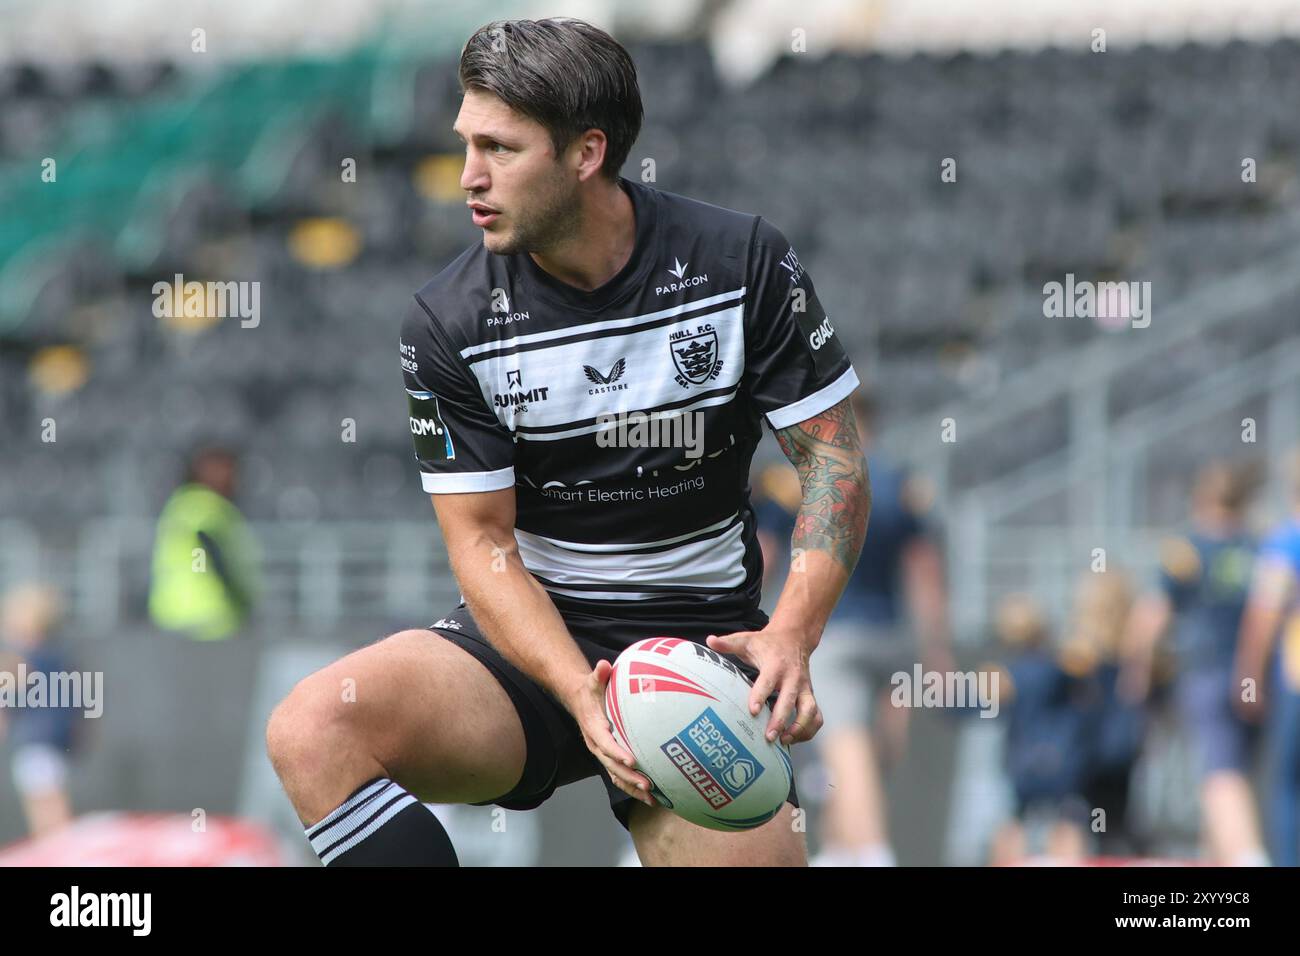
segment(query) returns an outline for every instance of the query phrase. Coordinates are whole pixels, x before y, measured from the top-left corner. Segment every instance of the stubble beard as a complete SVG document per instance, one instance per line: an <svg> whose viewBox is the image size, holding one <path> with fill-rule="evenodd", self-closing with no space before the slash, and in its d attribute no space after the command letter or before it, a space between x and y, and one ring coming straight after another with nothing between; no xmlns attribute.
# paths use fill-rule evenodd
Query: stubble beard
<svg viewBox="0 0 1300 956"><path fill-rule="evenodd" d="M539 197L540 204L516 217L514 230L496 244L488 246L490 252L500 255L513 255L529 252L543 254L568 240L579 231L581 216L575 188L570 188L558 174L545 188L545 193Z"/></svg>

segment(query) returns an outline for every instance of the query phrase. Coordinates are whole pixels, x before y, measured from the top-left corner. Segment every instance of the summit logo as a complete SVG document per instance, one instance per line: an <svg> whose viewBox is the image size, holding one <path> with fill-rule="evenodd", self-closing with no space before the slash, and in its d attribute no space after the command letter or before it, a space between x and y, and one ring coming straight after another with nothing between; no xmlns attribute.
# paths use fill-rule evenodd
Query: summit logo
<svg viewBox="0 0 1300 956"><path fill-rule="evenodd" d="M543 402L547 400L549 388L545 386L524 389L521 370L507 370L507 391L493 394L493 403L496 408L503 409L513 408L517 414L527 411L530 403Z"/></svg>
<svg viewBox="0 0 1300 956"><path fill-rule="evenodd" d="M682 263L675 255L674 260L674 267L666 270L678 280L656 287L656 294L661 295L667 292L674 292L691 287L708 283L708 273L687 277L685 272L690 262Z"/></svg>

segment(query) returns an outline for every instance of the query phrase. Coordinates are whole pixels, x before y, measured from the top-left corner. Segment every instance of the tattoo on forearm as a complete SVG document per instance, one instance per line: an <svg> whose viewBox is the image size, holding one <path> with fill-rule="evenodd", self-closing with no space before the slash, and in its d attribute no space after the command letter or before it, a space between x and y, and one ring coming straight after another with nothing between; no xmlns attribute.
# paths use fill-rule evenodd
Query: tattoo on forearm
<svg viewBox="0 0 1300 956"><path fill-rule="evenodd" d="M796 468L803 490L803 502L798 514L791 547L827 551L851 573L856 563L865 535L871 504L871 489L854 414L847 399L811 419L775 432L781 449Z"/></svg>

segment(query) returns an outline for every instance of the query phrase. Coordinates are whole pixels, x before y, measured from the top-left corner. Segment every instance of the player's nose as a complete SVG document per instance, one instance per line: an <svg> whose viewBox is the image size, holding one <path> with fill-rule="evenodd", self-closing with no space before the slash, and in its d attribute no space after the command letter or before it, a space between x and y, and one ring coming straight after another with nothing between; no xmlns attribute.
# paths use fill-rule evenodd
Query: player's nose
<svg viewBox="0 0 1300 956"><path fill-rule="evenodd" d="M489 184L486 169L486 162L473 150L468 150L466 156L465 163L460 181L461 188L469 194L481 194L486 192Z"/></svg>

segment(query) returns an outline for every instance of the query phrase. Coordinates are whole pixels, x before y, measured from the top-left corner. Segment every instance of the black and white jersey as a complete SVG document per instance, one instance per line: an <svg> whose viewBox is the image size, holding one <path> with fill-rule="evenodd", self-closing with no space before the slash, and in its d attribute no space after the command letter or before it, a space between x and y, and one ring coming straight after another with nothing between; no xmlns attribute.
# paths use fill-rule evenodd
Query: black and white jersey
<svg viewBox="0 0 1300 956"><path fill-rule="evenodd" d="M804 269L781 231L762 219L621 179L636 211L636 248L621 272L595 291L583 292L545 273L528 255L494 256L481 243L469 248L416 294L401 330L400 352L423 490L436 494L516 489L516 536L522 560L566 616L697 625L760 619L761 561L749 499L748 472L763 418L775 430L806 420L847 397L859 382Z"/></svg>

